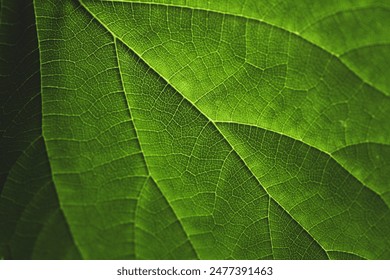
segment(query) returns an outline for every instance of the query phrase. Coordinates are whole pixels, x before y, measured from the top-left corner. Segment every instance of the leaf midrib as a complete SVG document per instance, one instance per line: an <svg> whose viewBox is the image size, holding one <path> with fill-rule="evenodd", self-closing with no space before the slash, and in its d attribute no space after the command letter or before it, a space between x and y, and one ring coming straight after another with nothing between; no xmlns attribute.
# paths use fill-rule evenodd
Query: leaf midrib
<svg viewBox="0 0 390 280"><path fill-rule="evenodd" d="M344 170L354 178L369 191L374 193L389 209L390 207L383 199L381 195L367 185L348 170L348 168L341 164L333 154L335 152L328 152L322 149L321 148L305 142L302 140L275 130L271 128L261 127L257 125L251 124L242 123L235 121L218 121L210 119L196 104L190 100L183 94L172 84L156 69L142 58L142 55L137 52L130 46L119 37L103 22L101 21L99 17L95 16L93 12L85 5L83 0L79 0L81 5L91 16L94 19L113 36L114 40L118 40L128 48L140 58L150 68L155 72L169 85L194 107L204 116L216 127L218 123L230 123L249 126L255 127L269 131L273 132L284 137L287 137L294 140L304 144L318 151L332 159ZM217 128L222 137L227 141L226 137L225 137L221 131ZM123 80L121 80L122 86L124 90ZM344 146L339 149L348 147L349 145ZM355 143L351 145L362 144L360 143ZM384 145L389 145L384 143L378 143ZM125 3L131 3L129 2L122 2ZM105 2L111 2L110 0Z"/></svg>
<svg viewBox="0 0 390 280"><path fill-rule="evenodd" d="M214 127L223 138L224 140L240 159L244 165L256 180L261 188L266 192L270 199L279 205L288 215L295 222L323 249L326 254L327 250L321 245L299 221L295 220L285 208L274 198L270 195L266 188L264 187L245 161L241 156L235 149L233 145L229 142L217 125L218 122L212 120L205 114L194 104L182 94L182 93L166 80L164 76L155 69L141 57L139 53L134 50L123 41L113 32L98 18L94 16L94 15L83 2L84 1L80 0L81 6L98 22L110 33L114 40L118 40L123 44L138 57L151 69L161 77L165 81L167 85L171 86L174 90L182 96L182 98L194 106ZM185 233L188 237L188 235L175 212L174 209L166 198L164 197L170 206L175 215L180 223ZM120 73L123 92L125 93L123 82L122 74ZM148 169L149 176L152 176L146 163L146 159L144 157L145 165ZM196 251L189 237L188 239L194 250L196 253ZM136 126L134 121L134 127L137 131ZM138 141L139 145L142 146L141 142ZM129 106L129 112L132 110ZM119 73L121 71L118 66ZM269 218L269 212L268 214L268 220ZM271 234L270 228L269 233Z"/></svg>

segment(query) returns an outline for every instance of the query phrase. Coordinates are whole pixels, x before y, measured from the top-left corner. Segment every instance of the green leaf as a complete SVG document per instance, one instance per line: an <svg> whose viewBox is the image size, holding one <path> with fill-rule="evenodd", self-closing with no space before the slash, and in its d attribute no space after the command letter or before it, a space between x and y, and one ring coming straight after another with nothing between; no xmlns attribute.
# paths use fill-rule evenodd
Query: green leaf
<svg viewBox="0 0 390 280"><path fill-rule="evenodd" d="M389 41L390 7L387 1L296 1L200 1L158 0L154 1L84 0L32 1L8 1L1 2L1 73L2 85L1 158L2 189L0 197L0 235L1 256L8 258L161 259L390 259L390 124ZM23 5L29 17L16 13L18 5ZM36 106L27 111L32 100L37 100ZM11 52L16 46L20 53ZM31 41L24 41L27 33Z"/></svg>
<svg viewBox="0 0 390 280"><path fill-rule="evenodd" d="M76 247L75 247L62 211L59 206L58 198L54 187L44 142L42 138L41 119L40 72L37 36L32 1L16 1L8 0L1 2L0 36L1 40L0 89L1 106L0 139L0 150L1 154L0 167L0 258L15 259L66 259L81 258Z"/></svg>
<svg viewBox="0 0 390 280"><path fill-rule="evenodd" d="M1 86L1 128L0 149L1 153L0 170L0 257L11 259L42 259L61 258L65 259L81 258L75 247L62 211L59 206L58 198L54 187L44 142L42 138L41 119L40 73L37 35L32 1L20 1L6 0L1 2L1 14L0 35L2 39L0 76Z"/></svg>

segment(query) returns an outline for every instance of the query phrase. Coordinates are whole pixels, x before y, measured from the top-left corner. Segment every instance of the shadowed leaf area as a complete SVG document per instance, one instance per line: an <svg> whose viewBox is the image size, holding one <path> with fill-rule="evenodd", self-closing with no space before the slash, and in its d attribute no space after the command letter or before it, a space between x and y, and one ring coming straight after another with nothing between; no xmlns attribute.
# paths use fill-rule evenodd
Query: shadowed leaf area
<svg viewBox="0 0 390 280"><path fill-rule="evenodd" d="M0 0L0 257L7 259L390 259L390 67L390 2L383 0L335 1L195 0Z"/></svg>

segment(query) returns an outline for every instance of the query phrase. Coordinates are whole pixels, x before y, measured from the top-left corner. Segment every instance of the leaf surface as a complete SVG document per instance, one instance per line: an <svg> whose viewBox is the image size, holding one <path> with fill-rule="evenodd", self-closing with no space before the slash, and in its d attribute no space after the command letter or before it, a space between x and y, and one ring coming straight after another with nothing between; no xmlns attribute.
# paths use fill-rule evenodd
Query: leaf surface
<svg viewBox="0 0 390 280"><path fill-rule="evenodd" d="M52 216L45 219L37 209L28 220L46 219L43 224L52 229L34 239L52 241L53 232L63 227L70 230L63 241L68 249L46 255L38 249L32 258L145 259L383 259L390 258L390 165L389 84L386 80L389 36L384 27L389 19L386 1L360 1L353 5L346 1L326 1L320 6L289 1L270 3L263 1L124 1L66 0L52 1L35 0L34 4L40 59L39 67L42 104L36 111L42 118L42 138L38 139L40 156L34 154L35 144L24 153L29 158L42 158L42 171L33 173L47 174L44 181L36 181L42 188L42 198L54 203ZM4 186L16 197L28 189L27 170L14 167ZM0 199L2 213L16 212ZM22 219L16 216L0 218L9 223ZM29 199L33 205L43 203L33 197ZM372 28L363 32L365 24L371 24ZM14 177L22 184L10 184Z"/></svg>
<svg viewBox="0 0 390 280"><path fill-rule="evenodd" d="M1 51L0 78L1 117L0 128L0 150L1 154L0 167L0 258L15 259L72 259L81 257L71 235L63 213L60 207L53 181L41 128L40 64L38 50L38 44L33 5L31 1L17 1L5 0L1 2L0 36L2 40L0 47Z"/></svg>

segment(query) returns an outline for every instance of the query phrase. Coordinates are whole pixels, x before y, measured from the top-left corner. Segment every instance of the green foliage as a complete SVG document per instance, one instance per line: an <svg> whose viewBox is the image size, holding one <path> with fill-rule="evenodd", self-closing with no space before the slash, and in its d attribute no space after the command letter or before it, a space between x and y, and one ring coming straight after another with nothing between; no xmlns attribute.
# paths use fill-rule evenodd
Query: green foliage
<svg viewBox="0 0 390 280"><path fill-rule="evenodd" d="M310 1L216 0L210 1L144 0L2 0L0 26L0 115L0 257L19 259L354 259L390 259L390 82L390 49L390 5L388 1L369 0L351 1Z"/></svg>

